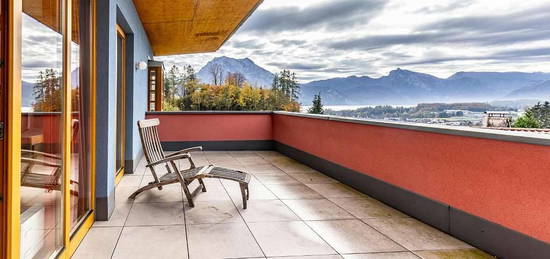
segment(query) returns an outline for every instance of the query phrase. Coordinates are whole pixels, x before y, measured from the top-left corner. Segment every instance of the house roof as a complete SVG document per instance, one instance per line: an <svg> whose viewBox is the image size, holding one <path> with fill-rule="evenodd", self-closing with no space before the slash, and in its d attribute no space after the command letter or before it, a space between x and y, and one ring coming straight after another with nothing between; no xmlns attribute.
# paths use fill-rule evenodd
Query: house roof
<svg viewBox="0 0 550 259"><path fill-rule="evenodd" d="M148 36L155 56L210 52L218 50L223 44L240 26L259 5L263 0L139 0L134 0L135 5Z"/></svg>

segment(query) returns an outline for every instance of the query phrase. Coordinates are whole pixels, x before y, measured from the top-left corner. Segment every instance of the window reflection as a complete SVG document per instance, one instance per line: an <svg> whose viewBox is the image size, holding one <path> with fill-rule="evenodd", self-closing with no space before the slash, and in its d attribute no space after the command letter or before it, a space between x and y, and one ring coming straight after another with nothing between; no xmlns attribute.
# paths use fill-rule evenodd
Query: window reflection
<svg viewBox="0 0 550 259"><path fill-rule="evenodd" d="M62 247L63 234L62 230L63 224L62 202L63 184L62 132L63 94L62 77L63 73L62 62L63 57L62 50L63 37L60 33L61 23L61 0L23 0L22 33L22 109L21 194L21 258L46 258L50 256Z"/></svg>

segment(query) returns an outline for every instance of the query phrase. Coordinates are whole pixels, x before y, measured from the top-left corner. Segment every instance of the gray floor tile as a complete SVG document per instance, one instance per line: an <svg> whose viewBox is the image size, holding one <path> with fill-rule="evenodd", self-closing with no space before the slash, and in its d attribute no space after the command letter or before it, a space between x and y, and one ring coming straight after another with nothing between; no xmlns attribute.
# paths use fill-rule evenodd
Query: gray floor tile
<svg viewBox="0 0 550 259"><path fill-rule="evenodd" d="M305 185L296 185L276 184L264 185L269 189L280 199L319 199L323 197L321 195Z"/></svg>
<svg viewBox="0 0 550 259"><path fill-rule="evenodd" d="M451 250L443 250L421 251L414 251L417 255L424 259L442 259L450 258L473 259L492 259L496 258L480 250L476 249L455 249Z"/></svg>
<svg viewBox="0 0 550 259"><path fill-rule="evenodd" d="M278 200L265 200L261 201L255 201L251 204L250 204L246 210L241 208L240 203L238 207L242 216L246 222L259 222L282 221L293 221L300 220L298 216L295 215L282 201Z"/></svg>
<svg viewBox="0 0 550 259"><path fill-rule="evenodd" d="M407 215L400 212L376 200L371 198L366 197L364 198L328 198L333 202L344 209L349 212L356 217L361 218L369 218L392 217L408 217Z"/></svg>
<svg viewBox="0 0 550 259"><path fill-rule="evenodd" d="M255 176L258 180L264 184L302 184L299 182L295 179L287 175L281 174L259 174Z"/></svg>
<svg viewBox="0 0 550 259"><path fill-rule="evenodd" d="M125 259L129 258L136 259L163 258L183 259L188 258L186 235L184 226L146 226L144 227L125 227L123 230L113 255L112 259Z"/></svg>
<svg viewBox="0 0 550 259"><path fill-rule="evenodd" d="M268 259L342 259L343 257L339 255L323 255L319 256L302 256L278 257L268 257Z"/></svg>
<svg viewBox="0 0 550 259"><path fill-rule="evenodd" d="M167 186L163 186L163 190L159 190L156 188L145 191L141 193L136 197L134 201L135 203L152 202L183 202L183 195L182 188L178 185L169 185Z"/></svg>
<svg viewBox="0 0 550 259"><path fill-rule="evenodd" d="M141 181L143 177L143 175L124 175L118 184L117 187L132 186L136 187L140 186Z"/></svg>
<svg viewBox="0 0 550 259"><path fill-rule="evenodd" d="M326 199L306 199L304 200L283 200L283 202L303 220L319 220L342 219L354 219L354 217L350 214L330 201Z"/></svg>
<svg viewBox="0 0 550 259"><path fill-rule="evenodd" d="M299 221L295 221L293 222L272 222L250 223L248 224L254 236L260 245L265 254L269 257L278 256L318 255L338 254L333 249L314 232L303 222Z"/></svg>
<svg viewBox="0 0 550 259"><path fill-rule="evenodd" d="M295 179L304 184L316 184L333 183L337 183L338 181L321 173L315 172L309 172L307 173L302 173L292 174L291 177L295 178Z"/></svg>
<svg viewBox="0 0 550 259"><path fill-rule="evenodd" d="M327 198L349 198L357 197L361 198L367 196L363 194L346 185L339 183L329 183L327 184L305 184L309 187L317 192L323 196Z"/></svg>
<svg viewBox="0 0 550 259"><path fill-rule="evenodd" d="M162 203L134 203L126 222L126 226L140 226L163 225L171 225L184 224L183 202L164 202Z"/></svg>
<svg viewBox="0 0 550 259"><path fill-rule="evenodd" d="M414 219L410 218L374 218L372 219L362 219L368 224L397 242L403 246L410 250L425 250L448 249L473 248L471 246L429 226Z"/></svg>
<svg viewBox="0 0 550 259"><path fill-rule="evenodd" d="M342 220L320 221L306 221L307 224L336 250L341 254L350 253L388 252L399 251L405 251L404 248L380 233L363 222L356 219L354 220Z"/></svg>
<svg viewBox="0 0 550 259"><path fill-rule="evenodd" d="M386 253L380 253L358 254L354 254L344 255L342 256L346 259L418 259L420 258L410 252L388 252Z"/></svg>
<svg viewBox="0 0 550 259"><path fill-rule="evenodd" d="M232 201L195 201L195 207L192 208L186 205L185 208L185 216L187 224L214 224L225 223L242 222L242 219Z"/></svg>
<svg viewBox="0 0 550 259"><path fill-rule="evenodd" d="M95 227L92 227L80 245L75 253L72 257L74 259L107 259L111 258L114 249L122 229L122 227L103 227L99 228Z"/></svg>
<svg viewBox="0 0 550 259"><path fill-rule="evenodd" d="M189 251L191 259L206 259L211 258L215 259L224 258L236 258L259 257L263 257L263 253L258 246L252 235L244 223L238 223L216 224L208 224L192 225L188 226Z"/></svg>
<svg viewBox="0 0 550 259"><path fill-rule="evenodd" d="M249 183L249 187L250 193L249 202L253 202L255 200L273 200L277 198L269 189L253 177ZM222 181L222 183L226 189L230 196L233 201L240 204L242 202L241 191L238 183L231 181Z"/></svg>
<svg viewBox="0 0 550 259"><path fill-rule="evenodd" d="M111 227L118 226L122 227L125 223L128 216L130 212L130 210L133 205L133 204L129 202L130 203L119 203L115 204L115 208L111 217L108 221L96 221L93 226L96 227Z"/></svg>

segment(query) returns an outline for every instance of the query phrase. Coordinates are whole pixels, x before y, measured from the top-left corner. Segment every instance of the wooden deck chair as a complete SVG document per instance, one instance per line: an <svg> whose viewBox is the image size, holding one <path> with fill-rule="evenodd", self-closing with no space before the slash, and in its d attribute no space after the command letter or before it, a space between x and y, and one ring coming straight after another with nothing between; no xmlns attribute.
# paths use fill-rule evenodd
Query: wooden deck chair
<svg viewBox="0 0 550 259"><path fill-rule="evenodd" d="M165 155L161 145L157 127L160 123L158 119L151 119L138 121L138 125L139 133L147 165L146 166L152 174L154 181L134 192L129 198L134 199L137 195L144 191L155 188L161 191L164 185L176 183L180 183L187 199L190 207L194 207L193 196L188 186L193 180L198 180L200 189L206 193L206 187L202 178L215 178L235 181L239 183L243 202L243 208L246 209L249 196L248 184L251 176L247 173L235 170L209 165L197 167L193 161L190 152L197 151L202 151L202 147L196 147L184 149L169 155ZM178 168L176 161L186 159L190 162L190 168L186 169ZM155 170L156 166L161 166L165 166L168 172L160 177Z"/></svg>
<svg viewBox="0 0 550 259"><path fill-rule="evenodd" d="M61 156L54 154L33 150L21 149L21 186L40 188L45 189L49 192L56 190L60 191L62 188L62 182L61 178L63 161ZM79 133L79 121L73 118L72 125L72 143L75 143ZM79 192L71 189L69 193L77 197ZM70 184L80 184L76 180L70 179ZM39 166L44 170L36 170L35 166Z"/></svg>

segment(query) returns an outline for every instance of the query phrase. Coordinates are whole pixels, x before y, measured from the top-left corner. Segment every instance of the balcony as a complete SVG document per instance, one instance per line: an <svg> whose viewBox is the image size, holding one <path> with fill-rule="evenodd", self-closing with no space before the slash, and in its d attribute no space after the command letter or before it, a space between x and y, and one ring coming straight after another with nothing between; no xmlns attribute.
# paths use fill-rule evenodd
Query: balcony
<svg viewBox="0 0 550 259"><path fill-rule="evenodd" d="M275 151L212 151L192 154L202 165L210 163L248 171L255 174L251 184L251 201L248 210L241 209L241 199L238 184L213 179L206 182L208 192L199 194L196 199L196 208L190 208L182 202L183 193L178 185L162 191L149 191L132 202L125 199L139 186L151 182L152 178L141 163L136 175L124 177L116 189L117 207L113 218L107 222L96 222L94 226L73 258L115 258L215 258L252 258L259 257L325 255L329 258L342 258L337 254L361 254L371 253L402 258L417 258L414 254L421 256L450 255L469 255L483 258L483 253L467 244L422 223L380 202ZM103 246L103 242L110 242L109 246ZM361 258L355 255L348 258Z"/></svg>
<svg viewBox="0 0 550 259"><path fill-rule="evenodd" d="M116 209L109 221L96 222L76 252L74 258L271 258L292 256L302 258L489 258L493 255L508 258L532 258L549 253L550 227L546 218L550 214L547 170L550 166L550 136L523 132L504 133L499 131L441 127L359 120L278 112L184 112L180 113L150 113L146 116L161 119L160 135L165 149L172 150L199 144L211 151L192 154L199 164L212 164L244 170L255 175L250 184L251 201L247 210L241 208L238 184L213 179L206 182L208 192L198 194L195 209L186 206L180 186L146 192L133 202L126 200L130 193L152 180L142 160L134 174L125 176L116 188Z"/></svg>

